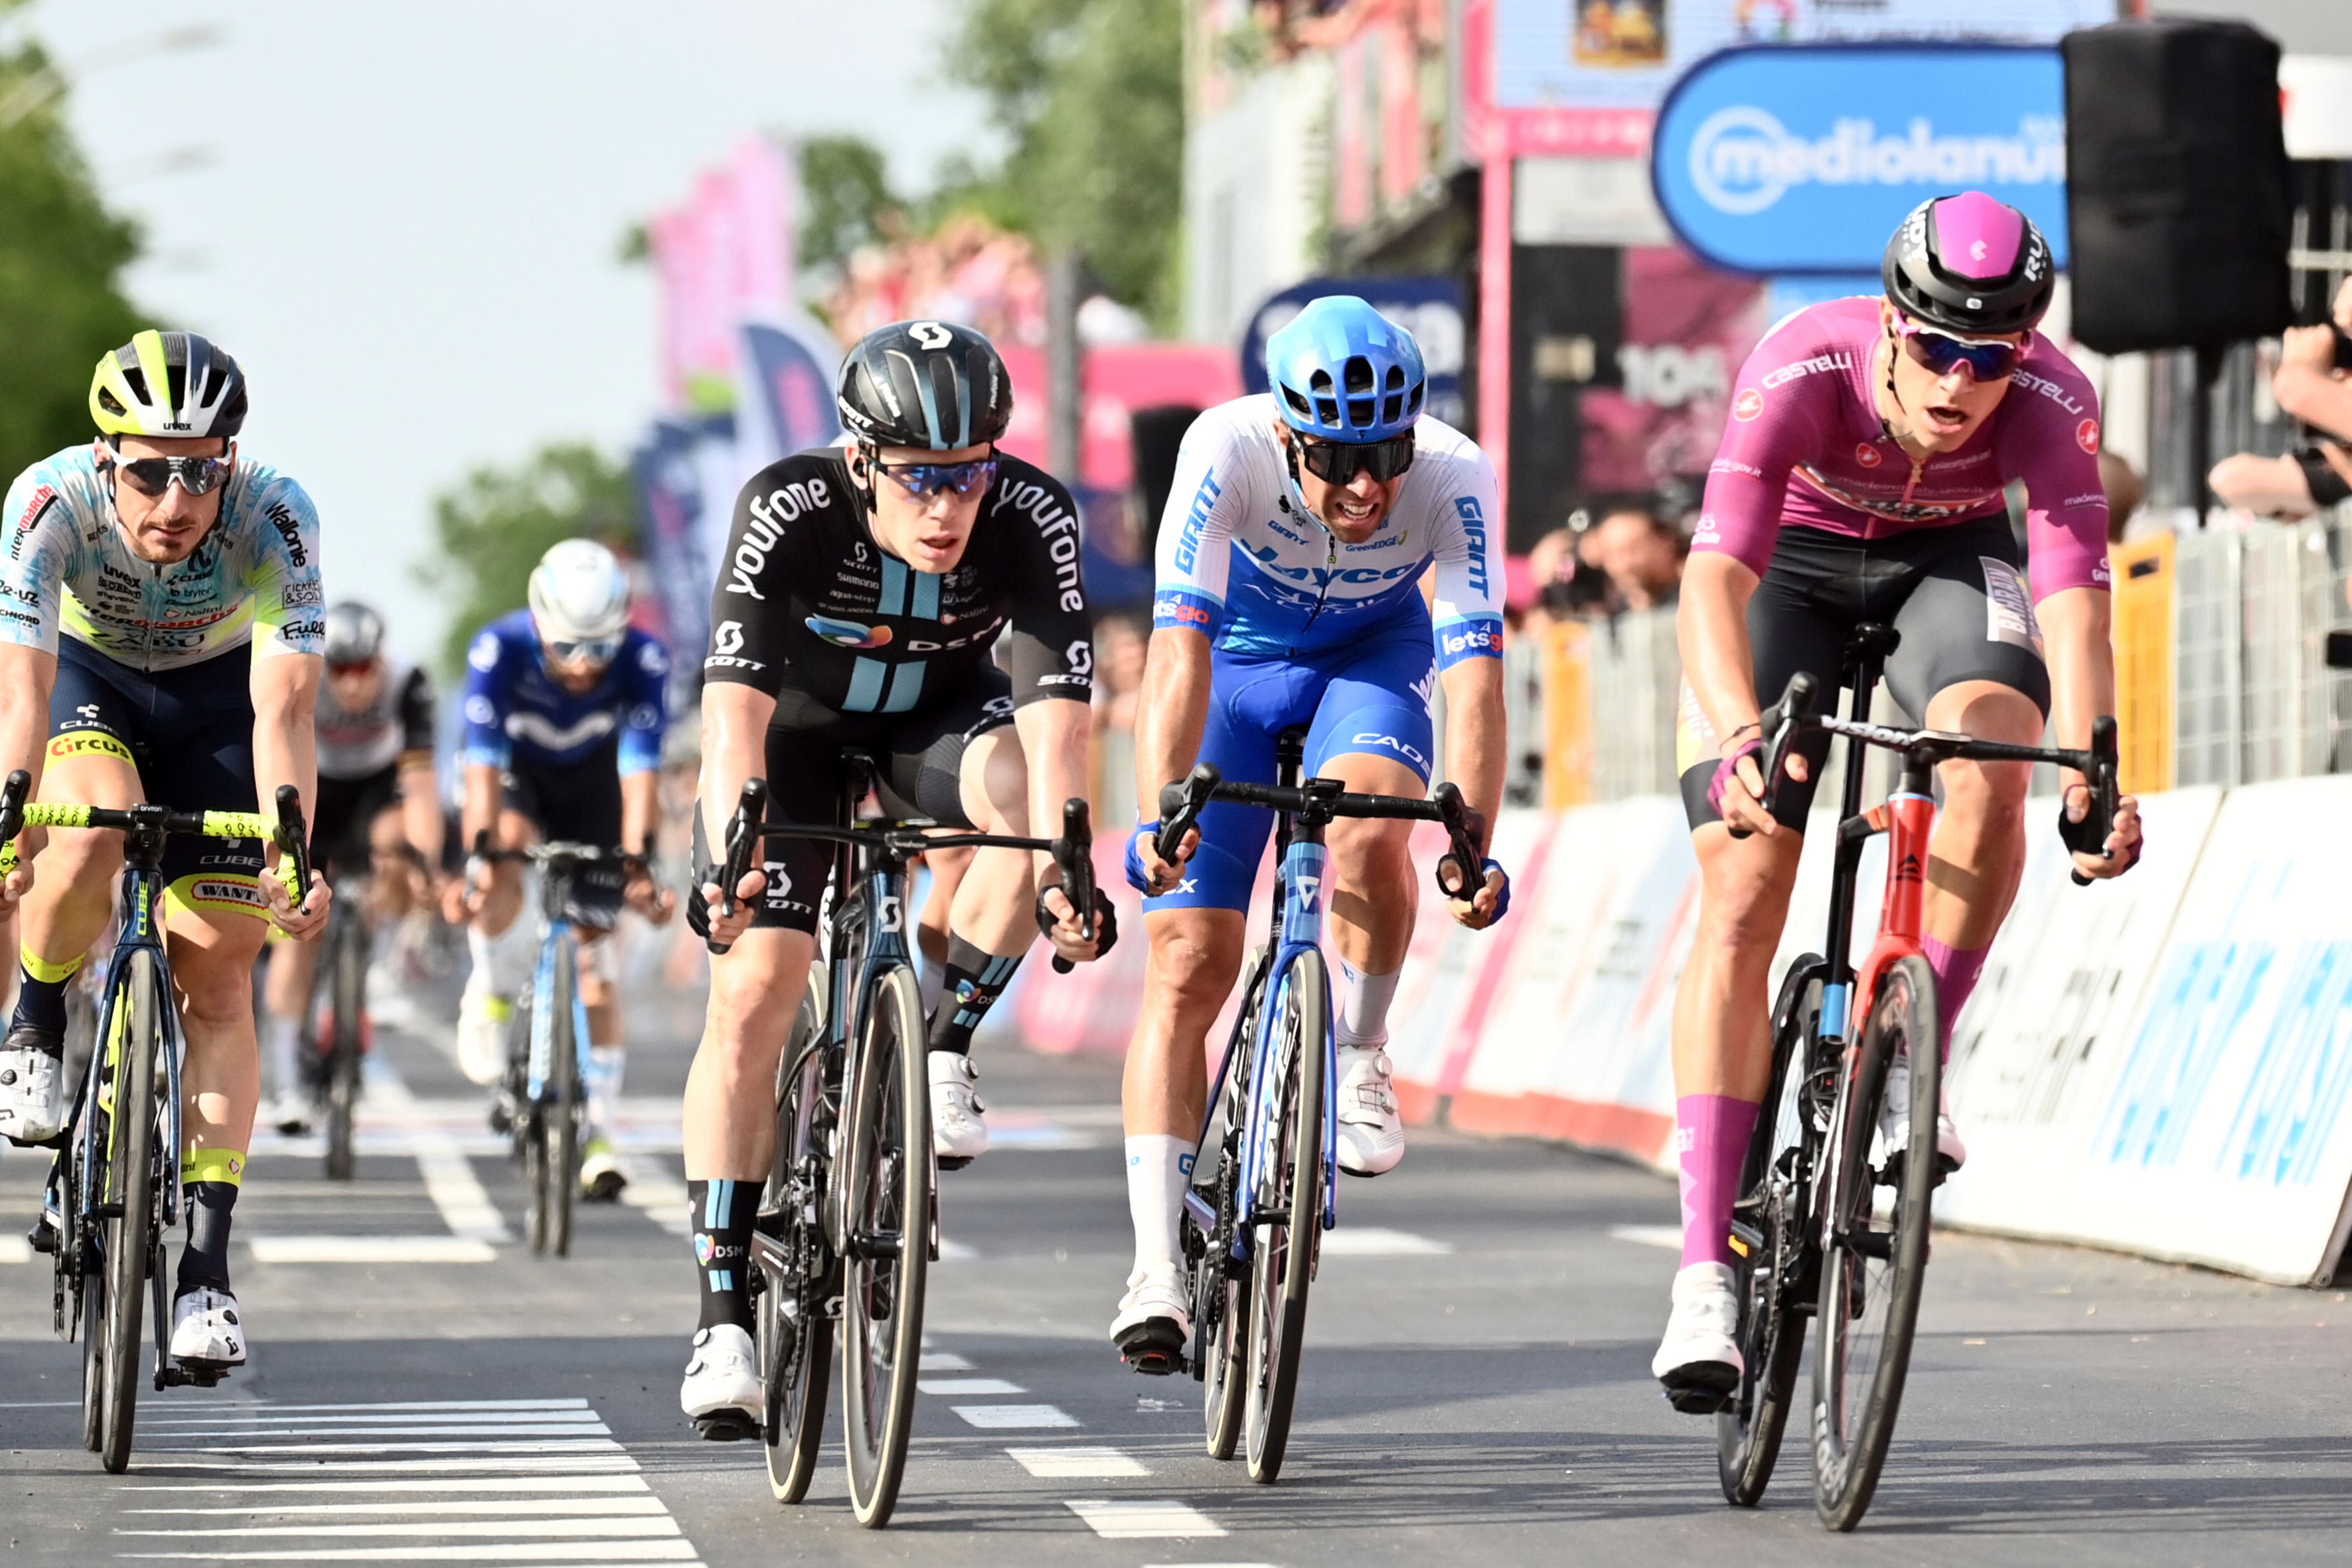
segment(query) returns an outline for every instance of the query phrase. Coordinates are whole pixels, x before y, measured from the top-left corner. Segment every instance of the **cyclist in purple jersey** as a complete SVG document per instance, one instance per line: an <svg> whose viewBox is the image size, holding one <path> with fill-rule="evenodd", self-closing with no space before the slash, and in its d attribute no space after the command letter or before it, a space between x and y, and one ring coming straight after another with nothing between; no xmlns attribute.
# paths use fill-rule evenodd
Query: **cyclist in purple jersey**
<svg viewBox="0 0 2352 1568"><path fill-rule="evenodd" d="M1652 1366L1678 1410L1713 1412L1736 1390L1741 1369L1729 1223L1738 1181L1770 1067L1767 990L1826 741L1799 747L1769 814L1763 806L1764 698L1776 698L1800 669L1836 691L1847 635L1862 623L1890 624L1902 637L1885 675L1894 700L1927 725L2022 744L2088 745L2093 721L2116 707L2096 397L2078 369L2036 331L2056 277L2047 243L2022 214L1977 192L1923 203L1895 234L1884 263L1885 298L1838 300L1795 314L1769 333L1742 371L1683 584L1678 629L1685 678L1680 742L1683 792L1703 877L1699 930L1678 993L1673 1033L1685 1241L1667 1332ZM1943 805L1931 846L1924 947L1937 981L1946 1046L2021 875L2028 771L2022 764L1954 762L1938 769ZM2138 858L2137 805L2126 796L2102 853L2074 856L2086 876L2118 876ZM1909 1137L1907 1058L1890 1070L1885 1132L1891 1142ZM2026 552L2020 553L2002 494L2012 480L2027 489ZM1966 1152L1948 1113L1938 1116L1938 1153L1955 1170ZM2063 813L2079 822L2089 800L2081 777L2065 775Z"/></svg>

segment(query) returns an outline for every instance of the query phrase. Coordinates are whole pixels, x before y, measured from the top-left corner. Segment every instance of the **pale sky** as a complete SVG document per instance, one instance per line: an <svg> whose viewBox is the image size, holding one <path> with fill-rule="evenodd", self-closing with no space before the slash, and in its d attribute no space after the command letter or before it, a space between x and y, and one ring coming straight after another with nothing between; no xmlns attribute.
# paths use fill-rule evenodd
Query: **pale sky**
<svg viewBox="0 0 2352 1568"><path fill-rule="evenodd" d="M128 276L130 296L161 325L205 331L237 355L252 378L254 406L242 449L296 476L319 501L331 597L364 597L388 613L400 648L416 658L437 646L441 613L408 571L429 544L429 498L480 462L512 463L548 439L583 436L618 452L656 409L651 275L614 259L620 235L656 208L672 203L746 131L856 132L886 148L901 187L925 187L939 159L982 138L979 100L938 80L945 0L413 0L367 6L333 0L42 0L26 14L56 58L78 75L68 116L110 205L145 225L149 256ZM225 41L200 50L138 56L159 34L200 22L218 24Z"/></svg>

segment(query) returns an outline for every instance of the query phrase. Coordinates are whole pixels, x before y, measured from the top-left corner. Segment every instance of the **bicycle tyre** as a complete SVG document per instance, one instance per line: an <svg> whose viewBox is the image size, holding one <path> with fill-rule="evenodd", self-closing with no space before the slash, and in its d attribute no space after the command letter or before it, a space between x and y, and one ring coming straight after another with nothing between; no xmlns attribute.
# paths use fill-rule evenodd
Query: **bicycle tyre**
<svg viewBox="0 0 2352 1568"><path fill-rule="evenodd" d="M877 1529L887 1522L900 1486L915 1407L928 1256L927 1233L932 1163L923 1013L913 971L895 964L875 980L857 1038L836 1180L842 1183L841 1237L845 1271L842 1314L844 1423L853 1512L861 1525Z"/></svg>
<svg viewBox="0 0 2352 1568"><path fill-rule="evenodd" d="M162 1007L167 1005L155 955L137 952L130 961L118 1005L124 1012L119 1040L108 1175L109 1202L120 1204L120 1212L104 1221L106 1296L101 1462L109 1473L122 1474L131 1458L140 1371L142 1318L156 1213L153 1205L156 1113L154 1079L163 1030Z"/></svg>
<svg viewBox="0 0 2352 1568"><path fill-rule="evenodd" d="M1748 1250L1733 1266L1740 1310L1738 1340L1744 1365L1741 1381L1717 1418L1719 1477L1727 1502L1748 1508L1759 1503L1775 1468L1801 1364L1805 1299L1801 1279L1809 1272L1810 1228L1804 1222L1809 1207L1806 1071L1818 1022L1823 965L1810 953L1790 967L1775 1006L1771 1072L1762 1107L1744 1160L1734 1210L1734 1251Z"/></svg>
<svg viewBox="0 0 2352 1568"><path fill-rule="evenodd" d="M88 1184L80 1128L69 1131L68 1177L65 1184L60 1204L65 1218L57 1262L61 1277L70 1270L72 1293L83 1347L84 1373L82 1409L84 1444L89 1452L100 1452L103 1438L102 1403L105 1286L102 1274L85 1226L79 1220ZM97 1115L94 1107L85 1114Z"/></svg>
<svg viewBox="0 0 2352 1568"><path fill-rule="evenodd" d="M1846 1532L1860 1523L1878 1482L1899 1410L1927 1261L1939 1100L1938 1016L1934 973L1923 956L1899 959L1882 977L1832 1120L1830 1159L1834 1162L1823 1196L1828 1243L1822 1257L1813 1411L1817 1511L1827 1528ZM1912 1117L1908 1149L1888 1152L1881 1168L1870 1165L1887 1067L1898 1047L1909 1049ZM1881 1173L1895 1189L1891 1230L1877 1229L1872 1208ZM1857 1321L1884 1307L1874 1357Z"/></svg>
<svg viewBox="0 0 2352 1568"><path fill-rule="evenodd" d="M556 948L550 1071L547 1087L552 1104L545 1173L550 1187L546 1200L549 1210L549 1251L557 1257L568 1257L572 1241L574 1207L580 1187L582 1151L580 1133L584 1109L579 1065L580 1042L577 1037L577 942L565 939Z"/></svg>
<svg viewBox="0 0 2352 1568"><path fill-rule="evenodd" d="M1202 1237L1194 1293L1198 1356L1202 1363L1206 1448L1211 1458L1228 1462L1241 1443L1246 1403L1250 1293L1231 1261L1231 1243L1239 1224L1240 1152L1255 1026L1271 954L1262 946L1255 959L1228 1053L1234 1059L1222 1093L1221 1124L1212 1128L1202 1147L1218 1152L1213 1181L1219 1229L1215 1235Z"/></svg>
<svg viewBox="0 0 2352 1568"><path fill-rule="evenodd" d="M1244 1440L1250 1479L1263 1485L1275 1482L1285 1457L1303 1350L1309 1287L1316 1268L1328 1173L1325 1163L1329 1029L1328 977L1321 953L1310 949L1298 955L1283 977L1272 1039L1284 1080L1278 1085L1268 1191L1251 1195L1252 1208L1281 1217L1256 1225L1252 1251L1250 1358Z"/></svg>
<svg viewBox="0 0 2352 1568"><path fill-rule="evenodd" d="M360 1088L365 993L367 937L363 924L353 915L338 921L330 990L333 1017L325 1087L325 1176L331 1181L351 1181L354 1173L354 1116Z"/></svg>
<svg viewBox="0 0 2352 1568"><path fill-rule="evenodd" d="M761 1206L759 1232L774 1224L783 1255L782 1269L764 1272L756 1322L765 1395L763 1443L772 1493L777 1501L794 1505L803 1500L815 1469L822 1440L834 1328L824 1310L824 1287L832 1272L824 1255L822 1174L824 1156L820 1131L824 1065L823 1050L810 1052L797 1074L790 1070L806 1045L822 1035L826 971L822 963L812 963L809 983L779 1064L776 1150Z"/></svg>

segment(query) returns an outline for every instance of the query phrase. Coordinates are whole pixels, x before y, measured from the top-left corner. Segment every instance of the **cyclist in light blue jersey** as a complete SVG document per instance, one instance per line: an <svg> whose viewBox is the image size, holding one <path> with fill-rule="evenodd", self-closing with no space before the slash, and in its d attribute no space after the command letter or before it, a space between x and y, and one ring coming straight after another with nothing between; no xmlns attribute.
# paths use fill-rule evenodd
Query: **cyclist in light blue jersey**
<svg viewBox="0 0 2352 1568"><path fill-rule="evenodd" d="M1503 582L1496 481L1490 462L1470 439L1423 413L1427 374L1413 338L1353 296L1316 300L1266 345L1271 392L1206 412L1187 434L1160 537L1155 614L1137 731L1137 773L1144 817L1156 818L1159 790L1206 761L1230 779L1273 783L1279 733L1307 727L1306 770L1356 791L1423 797L1435 764L1430 695L1443 682L1449 718L1444 769L1481 816L1481 838L1499 800L1506 752L1500 668ZM1129 878L1145 894L1150 955L1139 1024L1128 1057L1124 1098L1129 1196L1138 1255L1111 1335L1138 1371L1175 1371L1190 1325L1179 1269L1177 1211L1205 1107L1204 1039L1240 969L1246 904L1271 826L1270 812L1221 802L1209 807L1173 866L1157 857L1148 830L1129 842ZM1386 1055L1386 1015L1412 927L1416 900L1406 822L1343 820L1329 828L1340 1167L1375 1176L1399 1163L1404 1141ZM1451 911L1466 926L1488 925L1507 907L1507 879L1490 859L1484 887Z"/></svg>

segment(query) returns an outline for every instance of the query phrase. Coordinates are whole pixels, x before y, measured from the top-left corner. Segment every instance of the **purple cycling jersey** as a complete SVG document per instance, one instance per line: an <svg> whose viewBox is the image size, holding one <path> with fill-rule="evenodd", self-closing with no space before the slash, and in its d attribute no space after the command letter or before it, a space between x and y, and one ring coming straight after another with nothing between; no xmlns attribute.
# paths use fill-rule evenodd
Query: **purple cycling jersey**
<svg viewBox="0 0 2352 1568"><path fill-rule="evenodd" d="M1876 298L1858 297L1824 302L1793 314L1767 334L1741 369L1724 439L1709 473L1694 551L1727 552L1762 575L1783 522L1864 540L2000 514L2006 483L2021 479L2028 493L2028 572L2036 602L2066 588L2109 586L2106 544L2108 511L2096 461L2100 435L2096 395L2074 363L2038 333L2000 405L1961 447L1916 464L1886 430L1877 412L1875 387L1885 373L1874 357L1885 338Z"/></svg>

